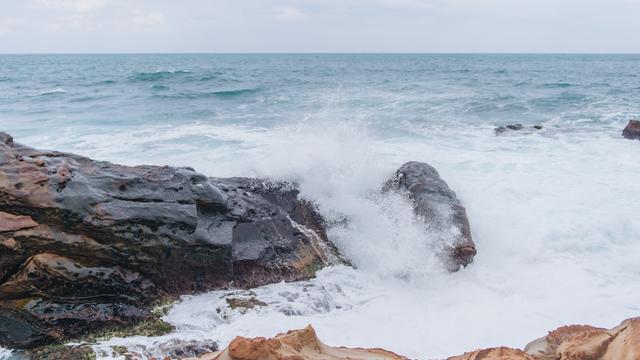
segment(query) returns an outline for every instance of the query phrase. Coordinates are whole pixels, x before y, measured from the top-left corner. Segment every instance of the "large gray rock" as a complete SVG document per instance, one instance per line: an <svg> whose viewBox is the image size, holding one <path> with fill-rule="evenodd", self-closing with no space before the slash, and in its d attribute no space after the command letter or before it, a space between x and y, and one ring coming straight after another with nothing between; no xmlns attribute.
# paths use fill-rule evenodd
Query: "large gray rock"
<svg viewBox="0 0 640 360"><path fill-rule="evenodd" d="M408 162L401 166L397 171L394 177L387 182L384 187L385 191L393 190L406 192L413 204L414 212L424 223L431 235L439 237L437 244L440 253L449 270L454 271L471 263L476 253L476 248L471 236L470 227L465 208L461 204L456 195L441 178L436 169L426 163L418 162Z"/></svg>
<svg viewBox="0 0 640 360"><path fill-rule="evenodd" d="M334 247L328 242L320 217L309 203L298 198L298 191L290 184L244 178L210 179L190 168L150 166L123 166L66 153L38 150L15 143L9 134L0 133L0 344L7 347L26 348L59 341L95 330L130 325L151 318L150 308L155 303L184 294L229 287L251 287L273 282L306 279L314 275L315 270L333 261L339 261Z"/></svg>

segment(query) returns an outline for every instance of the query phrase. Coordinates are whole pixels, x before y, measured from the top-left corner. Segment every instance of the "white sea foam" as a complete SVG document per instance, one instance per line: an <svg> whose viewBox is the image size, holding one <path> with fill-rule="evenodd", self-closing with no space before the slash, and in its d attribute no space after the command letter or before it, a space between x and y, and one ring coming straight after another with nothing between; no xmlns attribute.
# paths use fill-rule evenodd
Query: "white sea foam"
<svg viewBox="0 0 640 360"><path fill-rule="evenodd" d="M519 347L561 324L586 323L609 327L640 312L640 293L636 285L640 279L636 255L640 250L640 223L634 220L640 210L640 168L635 166L638 143L620 139L618 132L565 132L552 129L525 136L495 136L491 128L433 128L405 127L403 137L387 136L363 120L332 121L323 116L271 129L230 126L188 125L175 127L146 127L147 135L119 134L81 136L82 144L54 144L65 151L83 147L85 155L132 163L165 163L195 166L199 171L216 176L241 175L291 179L299 182L302 195L317 202L323 215L338 224L329 231L330 237L358 269L339 266L320 271L317 279L299 283L270 285L254 290L256 297L269 305L242 312L225 308L225 291L185 297L164 319L177 326L177 332L160 338L113 339L96 347L103 350L119 343L145 352L170 338L218 340L222 346L235 336L268 336L312 323L323 340L332 345L383 347L418 359L441 358L480 347L503 345ZM425 161L435 166L461 199L467 209L479 254L471 266L453 275L443 271L431 253L433 236L412 217L410 205L399 195L378 193L382 184L401 163L411 160ZM173 147L199 135L227 140L224 150ZM167 159L166 148L144 147L157 141L177 150ZM123 145L114 151L114 142Z"/></svg>
<svg viewBox="0 0 640 360"><path fill-rule="evenodd" d="M34 94L31 96L44 96L49 95L66 93L68 91L61 87L55 87L57 88L43 90L43 91Z"/></svg>

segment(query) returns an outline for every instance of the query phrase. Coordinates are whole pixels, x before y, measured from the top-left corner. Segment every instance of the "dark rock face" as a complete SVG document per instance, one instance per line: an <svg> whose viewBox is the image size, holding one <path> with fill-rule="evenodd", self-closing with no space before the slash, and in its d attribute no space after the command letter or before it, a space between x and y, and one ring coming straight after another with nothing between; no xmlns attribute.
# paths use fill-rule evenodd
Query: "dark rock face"
<svg viewBox="0 0 640 360"><path fill-rule="evenodd" d="M496 135L498 135L512 131L521 131L524 133L530 133L543 129L543 126L539 125L527 126L520 124L509 124L511 125L501 126L494 129Z"/></svg>
<svg viewBox="0 0 640 360"><path fill-rule="evenodd" d="M384 191L393 190L406 191L413 204L415 214L423 221L430 231L439 236L441 254L449 270L454 271L471 263L476 253L476 248L471 236L470 227L465 208L461 204L456 195L441 178L435 168L425 163L417 162L408 162L401 166L397 171L394 177L385 184Z"/></svg>
<svg viewBox="0 0 640 360"><path fill-rule="evenodd" d="M622 136L627 139L633 139L631 140L640 139L640 120L630 120L626 127L625 128L622 133Z"/></svg>
<svg viewBox="0 0 640 360"><path fill-rule="evenodd" d="M76 155L52 151L41 151L15 143L9 134L0 133L0 344L16 348L27 348L59 341L95 330L132 324L151 318L150 307L159 300L174 298L179 295L219 288L257 286L272 282L305 279L313 276L314 270L333 261L339 261L336 251L326 238L321 219L310 204L298 198L298 191L290 185L245 178L211 179L188 168L145 166L131 167L96 161Z"/></svg>

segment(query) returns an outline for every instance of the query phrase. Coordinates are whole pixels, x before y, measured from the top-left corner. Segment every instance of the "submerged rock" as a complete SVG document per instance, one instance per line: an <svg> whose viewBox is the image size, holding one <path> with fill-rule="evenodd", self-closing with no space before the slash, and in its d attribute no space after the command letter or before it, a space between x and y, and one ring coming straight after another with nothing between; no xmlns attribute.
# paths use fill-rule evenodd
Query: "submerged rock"
<svg viewBox="0 0 640 360"><path fill-rule="evenodd" d="M271 338L252 338L236 337L225 350L217 353L213 353L190 359L195 360L215 359L220 360L336 360L408 360L404 357L383 349L365 349L357 348L353 349L341 347L333 347L326 345L319 340L314 330L310 325L303 329L290 331Z"/></svg>
<svg viewBox="0 0 640 360"><path fill-rule="evenodd" d="M413 204L414 212L425 224L431 233L439 237L440 252L446 262L447 266L452 272L471 263L476 253L476 248L471 236L470 227L465 208L461 204L456 195L441 178L436 169L425 163L417 162L408 162L401 166L397 171L394 177L385 184L384 191L394 190L399 191L406 191Z"/></svg>
<svg viewBox="0 0 640 360"><path fill-rule="evenodd" d="M328 242L321 219L311 204L298 198L298 191L288 183L273 183L247 178L210 179L192 169L163 166L123 166L66 153L38 150L15 143L9 134L0 133L0 345L16 348L27 348L60 341L96 330L130 325L153 318L150 309L155 303L184 294L229 287L251 287L284 280L298 280L312 277L316 269L339 259L334 247Z"/></svg>
<svg viewBox="0 0 640 360"><path fill-rule="evenodd" d="M543 128L543 126L539 125L527 126L520 124L509 124L511 125L501 126L494 129L496 135L498 135L511 131L521 131L524 133L532 133L538 130L544 129Z"/></svg>
<svg viewBox="0 0 640 360"><path fill-rule="evenodd" d="M267 304L260 300L255 297L251 297L247 299L239 298L227 298L226 301L228 305L231 309L241 309L245 310L248 309L252 309L257 306L267 306Z"/></svg>
<svg viewBox="0 0 640 360"><path fill-rule="evenodd" d="M636 139L640 139L640 120L630 120L626 127L624 129L621 135L625 138L634 140Z"/></svg>
<svg viewBox="0 0 640 360"><path fill-rule="evenodd" d="M495 348L480 350L449 358L449 360L544 360L556 359L577 360L589 359L594 360L635 360L640 359L640 318L632 318L624 321L612 329L604 329L586 325L574 325L561 327L551 332L547 335L530 343L522 350L506 348Z"/></svg>

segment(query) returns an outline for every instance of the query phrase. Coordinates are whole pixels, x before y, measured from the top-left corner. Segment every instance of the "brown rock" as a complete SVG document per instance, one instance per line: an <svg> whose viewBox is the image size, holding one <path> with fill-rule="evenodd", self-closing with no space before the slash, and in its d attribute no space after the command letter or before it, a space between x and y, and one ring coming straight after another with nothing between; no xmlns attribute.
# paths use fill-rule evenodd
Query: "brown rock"
<svg viewBox="0 0 640 360"><path fill-rule="evenodd" d="M619 326L609 330L586 325L574 325L561 327L551 332L546 336L533 341L527 345L523 351L504 347L479 350L451 358L447 360L636 360L640 359L640 317L624 320Z"/></svg>
<svg viewBox="0 0 640 360"><path fill-rule="evenodd" d="M589 326L575 326L561 327L548 335L529 344L525 350L534 356L536 360L552 359L575 360L591 359L596 360L635 360L640 359L640 318L632 318L624 321L618 326L610 330L597 328Z"/></svg>
<svg viewBox="0 0 640 360"><path fill-rule="evenodd" d="M273 282L307 279L315 274L313 270L341 259L327 239L322 220L311 204L298 198L298 191L291 184L244 178L208 178L192 169L163 166L123 166L66 153L38 150L15 143L11 136L0 132L0 345L17 348L30 348L107 327L131 325L149 318L151 304L185 294L227 287L251 287Z"/></svg>
<svg viewBox="0 0 640 360"><path fill-rule="evenodd" d="M273 338L250 338L236 337L223 352L204 355L197 359L205 360L307 360L407 360L407 358L386 350L336 347L327 346L318 339L313 328L309 326L304 329L290 331L286 333L280 334Z"/></svg>
<svg viewBox="0 0 640 360"><path fill-rule="evenodd" d="M539 339L535 340L527 345L524 350L528 353L540 357L556 355L559 346L576 335L594 332L601 332L605 330L587 325L571 325L569 326L564 326L552 331L546 336Z"/></svg>
<svg viewBox="0 0 640 360"><path fill-rule="evenodd" d="M30 216L25 216L15 215L0 211L0 232L16 231L17 230L34 227L38 225Z"/></svg>
<svg viewBox="0 0 640 360"><path fill-rule="evenodd" d="M497 348L492 348L488 349L478 350L461 355L448 358L447 360L535 360L525 352L521 350L504 347L499 347Z"/></svg>
<svg viewBox="0 0 640 360"><path fill-rule="evenodd" d="M622 137L629 139L640 139L640 120L630 120L626 127L624 129L622 133Z"/></svg>

